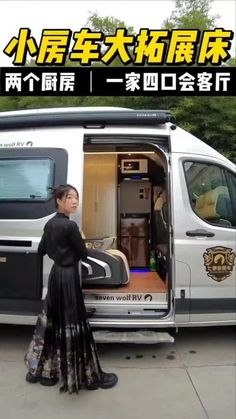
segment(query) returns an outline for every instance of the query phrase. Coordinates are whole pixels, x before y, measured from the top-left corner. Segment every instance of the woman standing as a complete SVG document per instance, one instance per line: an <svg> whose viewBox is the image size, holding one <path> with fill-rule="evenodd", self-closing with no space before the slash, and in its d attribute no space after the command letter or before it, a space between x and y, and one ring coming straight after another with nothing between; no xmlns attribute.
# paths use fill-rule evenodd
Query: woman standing
<svg viewBox="0 0 236 419"><path fill-rule="evenodd" d="M38 248L38 253L42 256L46 254L55 262L49 276L48 291L43 312L39 315L34 334L27 353L24 359L28 369L26 380L31 383L39 381L42 385L51 386L62 380L61 392L78 393L79 389L83 386L90 390L113 387L117 382L117 376L112 373L104 373L100 366L95 345L88 321L79 278L78 265L79 260L87 257L87 251L80 233L77 224L69 219L69 215L77 211L79 197L76 188L68 184L59 186L55 191L55 201L57 209L57 214L46 223L43 235Z"/></svg>

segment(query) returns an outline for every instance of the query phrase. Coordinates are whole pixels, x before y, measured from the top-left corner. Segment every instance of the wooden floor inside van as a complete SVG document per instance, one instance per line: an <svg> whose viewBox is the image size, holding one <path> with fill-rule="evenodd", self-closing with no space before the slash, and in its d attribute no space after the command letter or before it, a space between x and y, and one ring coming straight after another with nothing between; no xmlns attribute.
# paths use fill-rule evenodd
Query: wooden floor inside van
<svg viewBox="0 0 236 419"><path fill-rule="evenodd" d="M140 293L145 292L166 293L167 289L165 284L156 272L130 272L130 280L128 284L117 287L112 287L108 288L106 287L94 288L86 288L85 290L86 294L93 293L96 291L96 293L102 292L102 293L106 292L119 293Z"/></svg>

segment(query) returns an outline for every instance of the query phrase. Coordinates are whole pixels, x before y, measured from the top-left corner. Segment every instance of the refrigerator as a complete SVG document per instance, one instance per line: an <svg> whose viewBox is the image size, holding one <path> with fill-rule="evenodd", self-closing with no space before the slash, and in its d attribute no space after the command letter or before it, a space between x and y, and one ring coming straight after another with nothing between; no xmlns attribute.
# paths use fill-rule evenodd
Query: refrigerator
<svg viewBox="0 0 236 419"><path fill-rule="evenodd" d="M151 210L151 190L152 192L151 183L149 180L136 180L128 179L130 180L125 180L121 182L120 187L120 201L119 199L120 214L149 214L150 216Z"/></svg>

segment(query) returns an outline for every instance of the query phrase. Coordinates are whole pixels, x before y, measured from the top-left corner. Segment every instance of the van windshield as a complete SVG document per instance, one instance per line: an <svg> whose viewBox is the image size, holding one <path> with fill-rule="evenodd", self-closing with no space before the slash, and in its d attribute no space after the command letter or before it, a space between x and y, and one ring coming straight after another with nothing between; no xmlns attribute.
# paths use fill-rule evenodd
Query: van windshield
<svg viewBox="0 0 236 419"><path fill-rule="evenodd" d="M14 159L0 159L0 201L16 201L25 200L29 201L46 200L50 198L50 189L53 185L53 178L54 166L53 161L49 158L38 159L32 158L18 158Z"/></svg>

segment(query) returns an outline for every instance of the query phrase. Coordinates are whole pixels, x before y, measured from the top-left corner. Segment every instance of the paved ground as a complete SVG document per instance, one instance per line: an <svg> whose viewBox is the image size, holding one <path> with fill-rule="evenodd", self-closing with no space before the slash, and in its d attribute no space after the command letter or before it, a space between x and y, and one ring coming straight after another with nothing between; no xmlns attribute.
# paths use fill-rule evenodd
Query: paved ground
<svg viewBox="0 0 236 419"><path fill-rule="evenodd" d="M115 388L108 390L99 390L92 392L82 390L79 395L59 394L58 387L46 388L38 384L30 385L24 381L25 369L22 360L31 336L33 329L27 326L22 327L6 326L1 325L0 333L0 417L4 419L79 419L189 419L236 419L236 361L235 328L227 327L204 329L183 329L176 335L174 344L141 345L109 344L98 346L102 366L107 371L115 371L119 377L119 383Z"/></svg>

